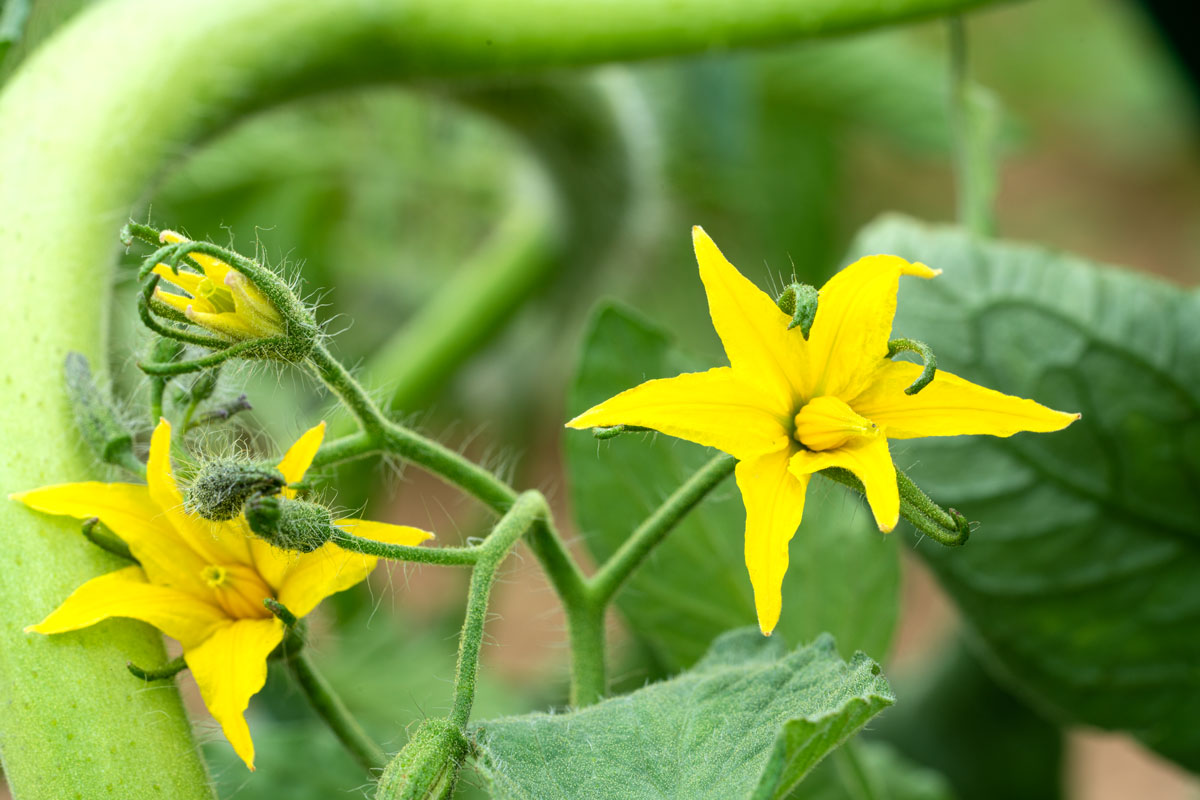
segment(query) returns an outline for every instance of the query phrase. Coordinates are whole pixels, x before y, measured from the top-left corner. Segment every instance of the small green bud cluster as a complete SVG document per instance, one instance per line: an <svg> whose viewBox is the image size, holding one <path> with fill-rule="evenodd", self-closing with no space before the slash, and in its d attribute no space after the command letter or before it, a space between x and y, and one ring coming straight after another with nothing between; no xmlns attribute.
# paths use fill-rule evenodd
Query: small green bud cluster
<svg viewBox="0 0 1200 800"><path fill-rule="evenodd" d="M804 338L808 338L818 307L819 291L814 287L807 284L793 283L786 288L776 301L779 309L793 318L788 326L789 330L799 327Z"/></svg>
<svg viewBox="0 0 1200 800"><path fill-rule="evenodd" d="M460 728L447 719L432 718L424 721L408 743L384 770L377 788L376 800L445 800L452 797L461 765L471 746Z"/></svg>
<svg viewBox="0 0 1200 800"><path fill-rule="evenodd" d="M256 494L247 501L244 507L245 516L251 530L258 536L278 548L303 553L311 552L329 541L334 533L333 518L330 510L319 504L289 498L277 495Z"/></svg>
<svg viewBox="0 0 1200 800"><path fill-rule="evenodd" d="M195 477L187 494L188 509L206 519L219 522L233 519L242 513L243 507L251 497L262 494L271 495L279 492L286 484L286 479L275 466L228 460L216 460L205 463Z"/></svg>

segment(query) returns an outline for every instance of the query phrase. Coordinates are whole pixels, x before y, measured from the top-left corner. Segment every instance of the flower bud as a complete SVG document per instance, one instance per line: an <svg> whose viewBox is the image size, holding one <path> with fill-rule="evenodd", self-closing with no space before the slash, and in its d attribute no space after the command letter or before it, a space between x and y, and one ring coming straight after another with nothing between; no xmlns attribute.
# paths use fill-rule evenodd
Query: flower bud
<svg viewBox="0 0 1200 800"><path fill-rule="evenodd" d="M816 288L807 284L793 283L786 288L776 301L780 310L792 317L788 330L799 327L804 338L808 338L817 311L819 294Z"/></svg>
<svg viewBox="0 0 1200 800"><path fill-rule="evenodd" d="M278 493L287 483L280 471L274 466L224 460L206 462L196 476L187 494L187 504L189 509L206 519L219 522L234 519L241 513L245 504L252 496Z"/></svg>
<svg viewBox="0 0 1200 800"><path fill-rule="evenodd" d="M384 770L377 788L376 800L444 800L452 796L462 762L469 749L469 743L459 727L446 719L434 718L424 721L408 743Z"/></svg>
<svg viewBox="0 0 1200 800"><path fill-rule="evenodd" d="M283 550L307 553L318 548L330 540L334 532L332 513L326 508L318 504L270 494L256 494L245 503L244 512L249 527L258 537Z"/></svg>

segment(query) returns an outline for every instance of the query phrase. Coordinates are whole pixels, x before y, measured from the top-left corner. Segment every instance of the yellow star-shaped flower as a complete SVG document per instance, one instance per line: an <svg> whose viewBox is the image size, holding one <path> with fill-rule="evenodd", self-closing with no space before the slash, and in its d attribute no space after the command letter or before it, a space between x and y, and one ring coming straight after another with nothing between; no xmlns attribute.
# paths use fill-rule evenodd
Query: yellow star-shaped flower
<svg viewBox="0 0 1200 800"><path fill-rule="evenodd" d="M126 543L139 564L92 579L73 592L56 611L26 630L49 635L81 629L115 616L145 621L178 641L204 701L239 756L253 770L254 748L244 716L249 700L266 682L268 656L283 639L285 627L263 604L264 599L275 598L299 618L307 614L325 598L365 580L378 559L346 551L329 542L303 556L281 550L251 535L243 518L215 524L186 511L170 462L171 425L162 419L153 433L147 467L147 484L87 482L45 487L10 496L35 510L83 519L97 517ZM415 546L433 535L419 529L349 518L336 523L368 539ZM301 481L324 437L323 423L305 433L289 450L277 467L289 484Z"/></svg>
<svg viewBox="0 0 1200 800"><path fill-rule="evenodd" d="M576 429L622 425L643 427L725 451L739 460L735 474L746 510L745 553L761 631L769 635L780 617L782 581L788 565L788 543L801 523L807 486L814 472L833 467L848 469L860 479L879 529L888 533L898 523L900 502L896 473L887 439L978 434L1006 437L1022 431L1050 432L1064 428L1079 417L981 387L940 369L930 383L913 396L904 392L922 373L921 365L889 360L889 342L901 274L933 279L940 272L889 254L864 257L835 275L822 288L808 340L773 300L737 271L700 227L694 227L693 243L713 322L731 366L649 381L591 408L567 424Z"/></svg>

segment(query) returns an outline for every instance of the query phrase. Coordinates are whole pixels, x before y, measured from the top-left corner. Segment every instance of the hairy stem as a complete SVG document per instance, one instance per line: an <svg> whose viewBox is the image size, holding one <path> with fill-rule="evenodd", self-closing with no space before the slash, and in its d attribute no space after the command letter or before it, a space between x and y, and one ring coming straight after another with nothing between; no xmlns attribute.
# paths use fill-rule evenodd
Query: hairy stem
<svg viewBox="0 0 1200 800"><path fill-rule="evenodd" d="M600 604L607 604L633 572L691 509L733 472L737 462L732 456L722 455L714 458L693 475L644 521L589 581L589 590L593 599Z"/></svg>
<svg viewBox="0 0 1200 800"><path fill-rule="evenodd" d="M376 557L399 561L446 566L471 566L477 564L483 551L481 547L426 547L402 545L380 542L356 536L336 526L330 541L344 549Z"/></svg>
<svg viewBox="0 0 1200 800"><path fill-rule="evenodd" d="M540 519L544 519L549 513L545 500L540 493L531 491L520 495L511 508L499 521L480 549L481 553L473 571L469 590L466 615L460 639L458 660L456 669L454 697L450 720L464 729L469 719L475 695L479 659L487 612L488 601L497 570L516 542Z"/></svg>
<svg viewBox="0 0 1200 800"><path fill-rule="evenodd" d="M365 732L324 677L318 671L307 653L301 646L286 653L286 662L293 677L314 710L329 727L357 762L373 777L377 777L386 765L387 758L383 751Z"/></svg>

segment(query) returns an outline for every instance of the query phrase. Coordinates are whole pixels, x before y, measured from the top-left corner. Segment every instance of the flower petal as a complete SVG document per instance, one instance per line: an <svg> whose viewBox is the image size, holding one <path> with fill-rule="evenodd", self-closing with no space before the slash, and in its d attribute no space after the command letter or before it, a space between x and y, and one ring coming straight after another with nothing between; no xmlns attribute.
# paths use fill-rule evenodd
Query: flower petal
<svg viewBox="0 0 1200 800"><path fill-rule="evenodd" d="M900 275L913 275L931 279L941 273L919 263L910 263L897 256L875 255L860 259L833 276L820 290L817 311L808 341L814 385L813 396L828 395L847 400L862 392L886 358L896 307Z"/></svg>
<svg viewBox="0 0 1200 800"><path fill-rule="evenodd" d="M186 316L189 311L215 312L215 308L204 298L187 297L183 295L165 292L160 288L156 288L154 292L154 298L175 309Z"/></svg>
<svg viewBox="0 0 1200 800"><path fill-rule="evenodd" d="M260 337L259 333L242 317L233 312L224 312L212 313L202 310L198 304L192 304L185 311L186 318L195 324L235 340L255 339Z"/></svg>
<svg viewBox="0 0 1200 800"><path fill-rule="evenodd" d="M197 553L180 541L171 524L156 503L151 498L146 485L118 483L84 482L44 487L10 496L34 510L84 519L96 517L126 543L153 583L186 590L202 596L208 593L200 578L200 572L206 563Z"/></svg>
<svg viewBox="0 0 1200 800"><path fill-rule="evenodd" d="M568 427L579 429L622 424L650 428L666 434L722 450L741 459L780 449L789 441L786 425L790 423L790 409L782 417L773 411L774 403L761 389L744 381L730 368L721 367L701 373L686 373L675 377L649 381L622 393L594 407L567 423Z"/></svg>
<svg viewBox="0 0 1200 800"><path fill-rule="evenodd" d="M208 564L251 564L251 558L246 537L241 526L228 522L221 523L211 522L187 511L173 474L170 457L171 424L163 417L152 434L147 466L147 478L150 497L159 507L180 541L186 544Z"/></svg>
<svg viewBox="0 0 1200 800"><path fill-rule="evenodd" d="M279 462L278 467L288 483L297 483L301 481L309 468L315 455L323 441L326 428L326 422L322 421L299 437ZM291 497L295 493L286 495Z"/></svg>
<svg viewBox="0 0 1200 800"><path fill-rule="evenodd" d="M151 270L163 279L187 292L194 297L198 295L200 282L205 279L193 273L184 271L174 272L167 264L159 263Z"/></svg>
<svg viewBox="0 0 1200 800"><path fill-rule="evenodd" d="M189 593L147 582L146 575L140 567L131 566L95 578L81 585L53 612L38 624L28 627L26 631L49 634L78 630L112 617L126 617L149 623L167 635L179 641L185 648L196 645L208 638L214 630L228 622L228 618L215 606L200 600Z"/></svg>
<svg viewBox="0 0 1200 800"><path fill-rule="evenodd" d="M231 269L228 264L216 257L207 254L194 252L187 256L201 266L209 280L216 285L223 285L224 279ZM165 230L160 233L160 240L165 243L174 244L190 240L175 231Z"/></svg>
<svg viewBox="0 0 1200 800"><path fill-rule="evenodd" d="M862 481L867 499L879 529L884 532L892 531L899 520L899 493L895 468L885 437L859 437L840 448L818 452L803 450L794 455L790 464L791 473L797 477L806 476L826 468L837 467L848 469Z"/></svg>
<svg viewBox="0 0 1200 800"><path fill-rule="evenodd" d="M278 594L278 600L298 617L306 615L326 597L349 588L364 580L376 566L377 558L347 551L330 542L309 553L294 556L292 562L283 578Z"/></svg>
<svg viewBox="0 0 1200 800"><path fill-rule="evenodd" d="M335 525L356 536L385 543L412 546L417 546L434 537L433 533L414 527L353 518L344 518L336 521Z"/></svg>
<svg viewBox="0 0 1200 800"><path fill-rule="evenodd" d="M789 457L793 448L785 448L753 459L739 462L735 470L735 476L746 510L745 559L753 589L760 630L768 636L779 620L782 600L781 587L788 564L788 544L802 521L808 475L795 476L788 471Z"/></svg>
<svg viewBox="0 0 1200 800"><path fill-rule="evenodd" d="M706 290L711 318L732 366L744 380L754 380L761 385L773 402L772 410L789 418L794 411L795 399L808 393L808 347L799 329L787 330L791 319L780 310L773 300L739 272L723 255L712 240L698 225L693 230L693 243L701 277Z"/></svg>
<svg viewBox="0 0 1200 800"><path fill-rule="evenodd" d="M262 688L267 678L267 658L284 636L284 627L277 618L257 620L239 620L218 629L205 641L198 646L185 650L185 660L193 675L205 704L211 714L221 725L226 737L250 770L254 771L254 748L244 716L250 698Z"/></svg>
<svg viewBox="0 0 1200 800"><path fill-rule="evenodd" d="M857 412L884 427L887 438L902 439L921 437L984 434L1005 438L1021 431L1046 432L1061 430L1080 418L1079 414L1056 411L1030 400L1004 394L978 385L939 368L935 374L933 381L913 396L903 392L922 373L922 366L909 362L888 362L877 375L872 385L850 403Z"/></svg>

